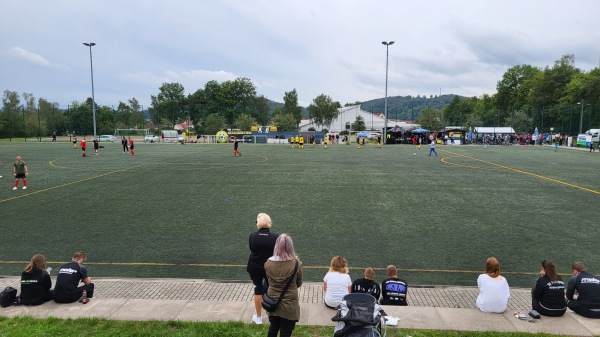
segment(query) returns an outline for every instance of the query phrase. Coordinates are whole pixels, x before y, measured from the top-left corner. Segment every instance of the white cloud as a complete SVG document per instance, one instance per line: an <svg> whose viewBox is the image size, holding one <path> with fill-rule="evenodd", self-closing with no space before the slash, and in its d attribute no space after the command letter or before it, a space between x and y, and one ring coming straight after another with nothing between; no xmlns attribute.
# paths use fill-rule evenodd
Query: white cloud
<svg viewBox="0 0 600 337"><path fill-rule="evenodd" d="M146 105L164 82L178 82L191 94L211 80L222 82L245 76L255 83L258 94L281 102L286 91L297 89L300 104L307 105L318 95L325 94L342 103L383 98L385 86L385 48L380 41L396 41L389 49L389 95L428 95L453 94L473 96L494 92L497 82L508 68L520 64L530 64L537 67L550 66L564 54L575 54L576 66L586 71L599 66L600 46L594 43L600 36L600 26L595 17L600 10L598 0L580 0L574 7L559 0L504 1L488 0L423 1L383 0L367 3L362 0L246 1L191 1L187 0L153 1L151 5L142 0L105 0L101 2L57 0L37 3L33 13L27 1L10 2L10 10L0 11L0 31L14 31L0 39L0 50L4 51L0 67L3 89L25 91L64 104L87 97L73 97L89 86L89 53L80 43L94 41L94 72L96 98L106 104L134 97ZM22 25L23 16L37 25ZM57 76L57 71L73 69ZM35 68L53 69L49 73Z"/></svg>
<svg viewBox="0 0 600 337"><path fill-rule="evenodd" d="M52 64L42 56L38 54L28 51L20 47L11 47L7 52L7 56L18 59L23 60L33 65L47 68L51 68L68 69L66 66L57 64Z"/></svg>
<svg viewBox="0 0 600 337"><path fill-rule="evenodd" d="M42 56L28 51L22 48L18 47L13 47L8 50L8 55L12 57L27 61L28 62L35 65L45 67L51 67L51 64Z"/></svg>

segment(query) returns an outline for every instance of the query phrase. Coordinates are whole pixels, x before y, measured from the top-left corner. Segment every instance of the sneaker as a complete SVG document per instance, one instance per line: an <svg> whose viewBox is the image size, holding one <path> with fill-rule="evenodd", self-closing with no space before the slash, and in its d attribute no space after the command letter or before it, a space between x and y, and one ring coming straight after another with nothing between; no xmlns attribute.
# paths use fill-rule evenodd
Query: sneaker
<svg viewBox="0 0 600 337"><path fill-rule="evenodd" d="M262 324L262 317L258 317L255 313L252 318L252 320L255 324L260 325Z"/></svg>
<svg viewBox="0 0 600 337"><path fill-rule="evenodd" d="M23 186L22 189L25 190L28 188L25 186Z"/></svg>
<svg viewBox="0 0 600 337"><path fill-rule="evenodd" d="M17 187L13 187L12 191L13 190L17 190Z"/></svg>

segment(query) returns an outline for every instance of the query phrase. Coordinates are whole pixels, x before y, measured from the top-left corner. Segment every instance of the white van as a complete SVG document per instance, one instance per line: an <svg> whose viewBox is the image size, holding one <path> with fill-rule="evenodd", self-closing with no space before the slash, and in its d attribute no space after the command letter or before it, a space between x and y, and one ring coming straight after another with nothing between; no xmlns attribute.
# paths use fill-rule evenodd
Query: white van
<svg viewBox="0 0 600 337"><path fill-rule="evenodd" d="M592 143L598 143L599 141L600 129L591 129L587 131L586 130L585 134L592 135Z"/></svg>

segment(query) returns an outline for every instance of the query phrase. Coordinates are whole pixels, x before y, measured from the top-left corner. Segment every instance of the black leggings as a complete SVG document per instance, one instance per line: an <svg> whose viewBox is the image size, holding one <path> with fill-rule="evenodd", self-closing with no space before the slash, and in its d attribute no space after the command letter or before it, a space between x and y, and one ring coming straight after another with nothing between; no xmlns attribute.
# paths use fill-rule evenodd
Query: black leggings
<svg viewBox="0 0 600 337"><path fill-rule="evenodd" d="M600 309L591 309L581 305L577 300L570 300L567 304L569 308L570 309L574 311L576 313L584 317L593 318L600 318Z"/></svg>
<svg viewBox="0 0 600 337"><path fill-rule="evenodd" d="M544 316L554 317L558 317L563 316L566 311L566 308L562 309L553 309L553 310L542 307L542 306L539 301L538 301L534 299L532 302L532 308L538 312L540 314Z"/></svg>
<svg viewBox="0 0 600 337"><path fill-rule="evenodd" d="M269 316L270 326L267 337L277 337L278 331L280 337L290 337L295 327L296 321L289 320L276 316Z"/></svg>

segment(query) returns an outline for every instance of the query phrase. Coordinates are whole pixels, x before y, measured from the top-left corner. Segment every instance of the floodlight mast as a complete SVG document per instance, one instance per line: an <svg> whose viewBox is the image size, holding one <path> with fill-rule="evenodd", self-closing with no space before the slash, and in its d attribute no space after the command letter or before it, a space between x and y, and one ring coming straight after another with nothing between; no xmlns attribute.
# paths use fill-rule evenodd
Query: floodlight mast
<svg viewBox="0 0 600 337"><path fill-rule="evenodd" d="M97 139L96 124L96 110L95 105L94 88L93 69L92 48L92 47L96 45L96 44L92 42L93 43L84 43L82 44L88 47L89 47L90 53L90 63L91 73L92 95L92 107L93 123L94 139Z"/></svg>
<svg viewBox="0 0 600 337"><path fill-rule="evenodd" d="M386 143L387 141L387 124L388 120L387 109L387 98L388 84L388 80L389 50L389 46L393 44L394 44L394 40L389 42L383 41L382 44L386 46L386 74L385 89L384 110L384 126L382 143Z"/></svg>

